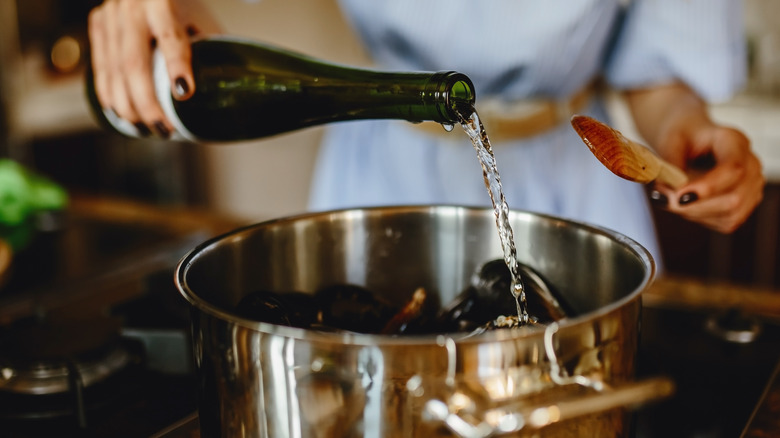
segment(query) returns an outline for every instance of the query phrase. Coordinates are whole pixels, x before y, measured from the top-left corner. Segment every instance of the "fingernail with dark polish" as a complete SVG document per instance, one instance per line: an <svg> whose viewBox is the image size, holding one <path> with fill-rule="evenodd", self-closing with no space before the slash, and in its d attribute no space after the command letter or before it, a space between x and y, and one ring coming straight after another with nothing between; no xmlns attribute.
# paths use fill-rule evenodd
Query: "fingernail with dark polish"
<svg viewBox="0 0 780 438"><path fill-rule="evenodd" d="M160 136L164 138L168 138L170 136L170 132L166 126L160 121L155 122L155 127Z"/></svg>
<svg viewBox="0 0 780 438"><path fill-rule="evenodd" d="M679 202L680 205L684 205L689 204L699 199L697 194L693 192L689 192L684 194L680 197Z"/></svg>
<svg viewBox="0 0 780 438"><path fill-rule="evenodd" d="M664 206L668 205L668 200L667 196L656 190L652 190L650 193L649 197L652 203L659 206Z"/></svg>
<svg viewBox="0 0 780 438"><path fill-rule="evenodd" d="M151 135L151 131L144 123L140 122L136 122L134 125L142 137L147 137Z"/></svg>
<svg viewBox="0 0 780 438"><path fill-rule="evenodd" d="M182 97L188 94L189 90L189 87L185 79L181 77L178 77L175 81L175 91L177 95L177 96Z"/></svg>

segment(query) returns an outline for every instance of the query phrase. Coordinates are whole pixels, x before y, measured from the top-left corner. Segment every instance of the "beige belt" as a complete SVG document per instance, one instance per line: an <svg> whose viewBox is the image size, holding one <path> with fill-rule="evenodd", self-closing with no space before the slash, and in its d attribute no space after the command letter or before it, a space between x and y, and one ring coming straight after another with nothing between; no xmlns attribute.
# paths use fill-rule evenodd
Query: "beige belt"
<svg viewBox="0 0 780 438"><path fill-rule="evenodd" d="M591 82L566 100L533 99L514 102L501 102L497 100L488 100L478 103L477 110L481 121L484 126L491 141L499 141L523 139L532 137L546 132L558 126L563 122L568 122L572 116L585 108L596 89L595 83ZM450 134L439 124L432 122L423 122L414 126L429 133L439 135L446 135Z"/></svg>

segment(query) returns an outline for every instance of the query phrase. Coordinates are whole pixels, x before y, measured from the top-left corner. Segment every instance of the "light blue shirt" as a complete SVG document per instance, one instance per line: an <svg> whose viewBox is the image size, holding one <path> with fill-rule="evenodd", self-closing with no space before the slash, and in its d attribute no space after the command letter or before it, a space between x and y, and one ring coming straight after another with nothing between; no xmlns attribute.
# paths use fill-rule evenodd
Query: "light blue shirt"
<svg viewBox="0 0 780 438"><path fill-rule="evenodd" d="M416 71L456 70L469 75L476 87L478 112L481 99L498 98L509 101L537 97L566 98L600 74L615 88L635 87L681 79L708 100L724 100L737 90L746 76L741 2L734 0L634 0L625 9L618 0L493 0L479 3L472 0L340 0L343 10L362 38L379 68L387 70ZM427 134L405 121L339 122L328 127L313 180L310 208L314 210L400 204L428 204L491 205L476 155L465 132L444 136ZM615 177L594 158L567 122L549 132L529 139L493 144L509 208L545 213L606 227L628 235L650 250L660 263L660 256L651 213L642 186ZM608 119L600 102L595 101L583 112L604 121Z"/></svg>

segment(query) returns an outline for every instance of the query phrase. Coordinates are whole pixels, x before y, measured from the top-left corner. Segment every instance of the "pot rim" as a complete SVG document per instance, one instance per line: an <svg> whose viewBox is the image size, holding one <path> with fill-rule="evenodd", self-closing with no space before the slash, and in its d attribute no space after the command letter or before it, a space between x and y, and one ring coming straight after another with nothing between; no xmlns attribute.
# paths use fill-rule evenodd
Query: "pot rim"
<svg viewBox="0 0 780 438"><path fill-rule="evenodd" d="M458 344L508 341L542 335L545 330L533 329L494 330L470 336L466 333L407 335L390 335L317 331L256 321L239 316L216 306L201 297L190 288L186 279L188 270L206 248L252 229L290 223L322 216L383 211L395 214L406 212L424 212L431 213L451 210L456 211L489 212L493 215L493 209L488 207L447 204L428 204L424 205L403 205L347 208L305 213L277 218L243 226L206 240L189 251L181 258L175 269L174 282L180 294L196 309L211 316L249 329L268 334L303 340L344 345L366 346L387 345L442 345L451 338ZM524 216L536 217L575 226L589 232L608 237L628 249L648 268L641 280L633 290L619 299L588 313L558 321L558 327L562 330L597 320L640 298L641 293L649 287L656 273L656 264L648 250L631 238L614 230L580 221L519 209L510 209L510 217Z"/></svg>

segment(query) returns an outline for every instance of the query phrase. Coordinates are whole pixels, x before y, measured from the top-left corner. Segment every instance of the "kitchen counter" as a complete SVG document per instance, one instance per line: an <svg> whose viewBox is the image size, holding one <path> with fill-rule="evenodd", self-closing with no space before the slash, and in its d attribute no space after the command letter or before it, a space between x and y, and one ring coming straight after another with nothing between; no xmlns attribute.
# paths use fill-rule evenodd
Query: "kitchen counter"
<svg viewBox="0 0 780 438"><path fill-rule="evenodd" d="M643 294L643 305L654 307L668 307L686 310L713 311L724 311L730 309L736 309L772 322L780 323L780 290L771 288L750 286L722 281L706 281L692 277L676 275L666 275L656 279L651 287Z"/></svg>

